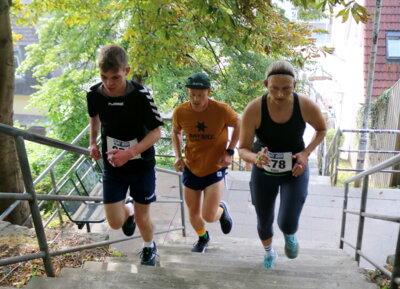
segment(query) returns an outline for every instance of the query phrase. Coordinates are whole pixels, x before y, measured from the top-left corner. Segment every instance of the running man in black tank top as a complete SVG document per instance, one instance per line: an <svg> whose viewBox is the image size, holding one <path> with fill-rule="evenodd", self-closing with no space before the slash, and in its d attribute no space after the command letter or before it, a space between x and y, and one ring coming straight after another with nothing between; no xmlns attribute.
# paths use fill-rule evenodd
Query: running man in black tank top
<svg viewBox="0 0 400 289"><path fill-rule="evenodd" d="M274 210L276 197L280 193L280 205L277 223L285 238L285 253L287 257L292 259L298 257L299 247L295 234L297 232L300 214L307 195L309 173L308 166L308 158L311 153L322 141L326 133L326 125L321 112L317 105L308 98L294 92L295 84L295 72L293 66L285 61L278 61L270 65L264 83L268 90L267 94L250 102L243 113L240 136L239 154L245 161L253 164L250 186L252 202L255 207L257 216L257 230L265 251L263 268L274 268L278 256L272 247L273 233ZM310 143L306 147L303 138L306 122L315 129L315 133Z"/></svg>

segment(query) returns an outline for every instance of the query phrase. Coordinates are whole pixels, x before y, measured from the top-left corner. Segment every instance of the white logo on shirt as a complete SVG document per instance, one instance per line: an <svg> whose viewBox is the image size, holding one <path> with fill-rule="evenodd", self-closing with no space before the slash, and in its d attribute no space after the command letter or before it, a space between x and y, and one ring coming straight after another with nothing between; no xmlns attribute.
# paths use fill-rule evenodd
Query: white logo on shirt
<svg viewBox="0 0 400 289"><path fill-rule="evenodd" d="M124 106L124 102L110 102L109 101L108 106Z"/></svg>

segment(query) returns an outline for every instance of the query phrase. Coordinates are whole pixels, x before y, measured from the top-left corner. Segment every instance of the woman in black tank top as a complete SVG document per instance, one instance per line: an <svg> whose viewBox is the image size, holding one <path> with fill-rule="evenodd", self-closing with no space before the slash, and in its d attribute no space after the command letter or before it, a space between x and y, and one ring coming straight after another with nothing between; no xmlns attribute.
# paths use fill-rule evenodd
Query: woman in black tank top
<svg viewBox="0 0 400 289"><path fill-rule="evenodd" d="M278 256L272 247L275 198L280 193L281 203L277 222L285 237L285 253L288 258L296 258L299 251L299 245L295 236L301 211L307 195L308 180L309 174L308 165L308 157L323 139L326 133L326 125L319 107L308 98L294 93L295 83L295 72L293 66L285 61L278 61L270 65L266 75L265 85L268 89L268 93L250 102L243 113L240 137L239 155L247 162L253 164L250 186L252 201L257 213L257 230L265 251L263 268L274 268ZM310 124L316 132L310 143L306 146L303 140L306 123Z"/></svg>

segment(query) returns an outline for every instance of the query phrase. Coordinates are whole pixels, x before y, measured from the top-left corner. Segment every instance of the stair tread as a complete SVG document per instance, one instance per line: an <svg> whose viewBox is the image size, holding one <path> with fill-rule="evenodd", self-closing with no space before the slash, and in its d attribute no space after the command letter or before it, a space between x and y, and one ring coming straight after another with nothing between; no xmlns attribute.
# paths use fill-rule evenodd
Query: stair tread
<svg viewBox="0 0 400 289"><path fill-rule="evenodd" d="M134 271L124 264L116 263L108 263L103 265L101 270L108 271L104 272L99 271L99 266L87 266L90 265L95 265L94 262L90 262L84 267L86 271L90 271L94 274L107 274L110 272L141 274L152 274L156 270L158 276L165 274L169 276L187 277L188 276L195 277L195 275L190 275L194 272L202 272L201 275L203 277L207 275L211 278L215 278L222 275L226 275L225 280L228 280L238 278L240 279L249 277L253 280L260 279L265 281L266 276L269 276L266 278L287 279L296 279L313 280L313 282L324 280L336 281L340 280L348 282L362 282L367 280L361 275L354 275L354 271L346 270L340 274L329 271L316 270L307 272L281 269L266 270L258 266L254 268L245 267L247 268L231 267L230 268L208 265L200 265L182 266L182 263L170 262L167 267L143 268L143 266L131 264L137 269Z"/></svg>
<svg viewBox="0 0 400 289"><path fill-rule="evenodd" d="M124 278L124 274L120 272L100 272L87 274L83 271L77 273L75 276L70 274L67 278L62 277L57 279L49 278L41 278L36 280L32 280L32 285L37 287L28 287L26 288L57 289L66 288L89 289L94 288L99 289L106 288L110 289L119 288L141 288L145 289L156 288L185 288L202 289L214 288L227 289L234 288L238 289L245 288L263 289L268 283L268 288L275 289L291 288L327 289L332 287L346 289L371 289L376 287L369 286L370 284L363 284L359 281L349 282L329 280L321 280L306 278L294 278L288 279L277 276L264 276L264 279L254 280L251 275L246 278L242 277L238 279L232 274L218 274L217 279L210 279L208 275L200 274L192 270L167 270L164 268L157 269L163 269L168 273L161 276L158 274L146 275L152 277L144 278L138 274L128 273L130 278ZM150 271L159 273L156 268L149 268ZM186 278L178 278L175 276L171 276L171 274L182 276Z"/></svg>
<svg viewBox="0 0 400 289"><path fill-rule="evenodd" d="M205 254L194 253L190 252L192 245L188 237L174 244L158 245L159 253L158 259L160 267L139 266L140 258L135 254L129 253L124 257L108 258L108 262L86 262L82 268L78 269L64 268L59 278L50 278L36 277L31 280L26 288L57 289L71 288L84 289L112 289L116 288L145 289L161 288L166 289L209 289L213 288L226 289L265 289L267 284L269 289L329 289L333 288L350 289L377 289L378 287L367 280L350 256L345 255L342 250L334 248L301 248L299 257L293 260L285 258L283 246L275 246L279 256L275 270L267 270L260 267L264 253L260 244L255 240L224 237L212 243Z"/></svg>

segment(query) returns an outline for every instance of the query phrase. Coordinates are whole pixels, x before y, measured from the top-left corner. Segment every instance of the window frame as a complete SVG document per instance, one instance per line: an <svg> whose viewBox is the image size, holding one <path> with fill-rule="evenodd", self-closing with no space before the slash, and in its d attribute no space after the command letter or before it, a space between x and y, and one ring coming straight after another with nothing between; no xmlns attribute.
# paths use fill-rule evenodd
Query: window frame
<svg viewBox="0 0 400 289"><path fill-rule="evenodd" d="M386 59L391 60L400 60L400 54L397 56L392 56L390 55L389 46L389 41L390 41L389 37L397 37L399 42L400 42L400 31L386 31ZM400 46L399 47L400 49Z"/></svg>

